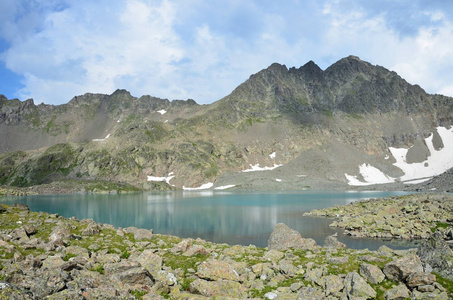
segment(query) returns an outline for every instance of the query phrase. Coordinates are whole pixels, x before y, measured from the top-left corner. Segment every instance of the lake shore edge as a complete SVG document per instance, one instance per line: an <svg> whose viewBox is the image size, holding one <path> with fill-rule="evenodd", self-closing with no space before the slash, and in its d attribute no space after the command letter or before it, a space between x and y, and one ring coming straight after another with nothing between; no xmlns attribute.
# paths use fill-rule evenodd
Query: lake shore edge
<svg viewBox="0 0 453 300"><path fill-rule="evenodd" d="M328 237L322 247L307 238L303 238L296 231L279 224L272 233L267 248L212 243L199 239L183 238L155 233L151 230L135 228L116 228L110 225L97 223L90 219L81 220L40 212L30 212L27 206L18 204L14 206L0 205L0 296L28 299L38 298L55 299L210 299L304 299L312 297L323 299L398 299L402 297L447 299L453 291L453 271L423 256L425 252L431 253L431 258L441 251L442 262L453 257L450 252L440 246L445 244L442 231L438 227L426 240L436 239L437 247L430 250L430 243L422 243L419 249L395 250L383 246L376 251L348 249L334 237ZM416 201L425 204L423 198L419 194ZM409 199L410 195L395 198ZM279 241L272 244L271 240Z"/></svg>

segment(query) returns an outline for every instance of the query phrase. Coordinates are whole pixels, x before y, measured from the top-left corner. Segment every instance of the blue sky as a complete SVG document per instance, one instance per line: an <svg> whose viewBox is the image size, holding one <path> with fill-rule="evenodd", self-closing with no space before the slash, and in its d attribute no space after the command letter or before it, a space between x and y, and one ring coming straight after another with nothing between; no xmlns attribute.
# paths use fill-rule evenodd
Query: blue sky
<svg viewBox="0 0 453 300"><path fill-rule="evenodd" d="M453 1L433 0L289 0L285 1L255 0L161 0L1 0L0 5L0 92L9 98L34 99L36 103L65 104L74 96L89 92L110 94L117 89L127 89L135 96L148 95L171 99L193 99L200 103L210 103L224 97L251 75L275 62L299 68L311 59L323 69L345 56L355 55L366 61L395 71L412 84L418 84L428 92L453 96Z"/></svg>

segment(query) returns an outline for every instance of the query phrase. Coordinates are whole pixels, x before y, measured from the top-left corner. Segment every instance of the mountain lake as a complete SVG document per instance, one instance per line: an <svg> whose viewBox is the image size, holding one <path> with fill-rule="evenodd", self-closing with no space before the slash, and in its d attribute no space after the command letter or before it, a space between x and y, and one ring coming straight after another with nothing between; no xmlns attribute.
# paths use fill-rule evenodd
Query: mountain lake
<svg viewBox="0 0 453 300"><path fill-rule="evenodd" d="M61 216L68 218L73 216L79 219L90 218L99 223L106 223L123 228L132 226L154 230L154 233L174 235L180 237L201 238L210 242L266 247L269 236L277 223L283 223L300 232L303 238L314 238L318 244L322 246L326 236L338 233L338 240L346 244L348 248L377 250L381 245L386 245L393 249L404 249L417 247L416 241L389 240L350 237L343 234L343 230L329 227L333 219L303 216L303 213L313 209L343 205L363 199L409 194L404 192L342 192L310 191L288 192L239 192L217 191L185 191L183 192L151 192L127 194L101 194L47 195L0 198L0 203L11 205L18 203L27 204L32 211L41 211L51 213L57 213Z"/></svg>

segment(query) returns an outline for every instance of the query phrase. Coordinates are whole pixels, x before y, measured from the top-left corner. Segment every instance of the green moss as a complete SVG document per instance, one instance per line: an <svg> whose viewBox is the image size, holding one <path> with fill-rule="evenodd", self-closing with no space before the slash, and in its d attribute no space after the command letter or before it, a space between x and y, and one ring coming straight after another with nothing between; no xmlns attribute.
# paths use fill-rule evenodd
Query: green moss
<svg viewBox="0 0 453 300"><path fill-rule="evenodd" d="M100 265L94 267L94 268L91 269L91 271L94 271L100 273L102 275L106 274L105 273L104 266L102 264L98 264Z"/></svg>
<svg viewBox="0 0 453 300"><path fill-rule="evenodd" d="M436 275L436 281L440 284L446 289L448 294L451 295L453 294L453 281L443 277L440 275L436 273L432 273Z"/></svg>
<svg viewBox="0 0 453 300"><path fill-rule="evenodd" d="M200 263L201 263L207 259L207 256L199 254L198 255L190 256L184 256L179 254L175 254L170 252L163 255L163 262L165 266L170 267L174 270L179 269L183 270L186 274L188 269L196 269L196 266Z"/></svg>
<svg viewBox="0 0 453 300"><path fill-rule="evenodd" d="M130 293L132 295L136 298L139 299L143 299L143 296L147 294L149 292L138 290L131 290Z"/></svg>

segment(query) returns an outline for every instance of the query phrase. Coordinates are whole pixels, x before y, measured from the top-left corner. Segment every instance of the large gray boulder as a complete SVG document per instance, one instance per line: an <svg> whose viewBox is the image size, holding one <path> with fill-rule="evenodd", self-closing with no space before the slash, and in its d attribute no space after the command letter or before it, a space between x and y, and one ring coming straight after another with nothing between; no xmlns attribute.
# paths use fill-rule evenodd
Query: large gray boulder
<svg viewBox="0 0 453 300"><path fill-rule="evenodd" d="M343 292L346 299L375 299L377 294L375 290L356 272L351 272L346 275L344 282L344 290Z"/></svg>
<svg viewBox="0 0 453 300"><path fill-rule="evenodd" d="M285 250L290 248L301 249L310 249L316 246L316 242L312 239L304 239L299 232L295 230L290 228L286 225L282 223L278 223L274 228L273 232L272 232L268 241L268 249L271 250L273 249L278 250Z"/></svg>
<svg viewBox="0 0 453 300"><path fill-rule="evenodd" d="M405 281L408 276L412 273L419 272L423 272L424 270L420 258L416 255L409 255L400 258L388 263L384 266L383 271L387 278L391 280L401 281Z"/></svg>
<svg viewBox="0 0 453 300"><path fill-rule="evenodd" d="M430 238L422 242L421 243L417 251L417 254L425 265L426 268L428 264L430 266L434 269L433 270L450 279L453 280L453 252L446 242L444 241L442 235L438 232L434 232L430 237Z"/></svg>

